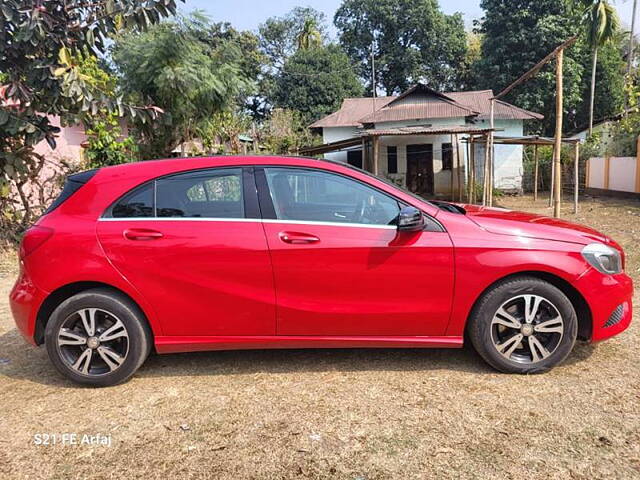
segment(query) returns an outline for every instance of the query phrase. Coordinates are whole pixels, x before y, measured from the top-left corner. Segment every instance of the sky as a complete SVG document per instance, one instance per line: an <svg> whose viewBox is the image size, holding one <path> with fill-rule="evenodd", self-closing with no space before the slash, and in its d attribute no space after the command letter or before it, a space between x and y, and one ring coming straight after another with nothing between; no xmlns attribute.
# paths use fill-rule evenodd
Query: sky
<svg viewBox="0 0 640 480"><path fill-rule="evenodd" d="M236 29L256 31L259 25L271 16L281 16L296 6L310 6L325 13L330 24L332 23L333 15L341 3L341 0L233 0L229 1L207 0L187 0L181 10L188 12L195 9L205 10L213 21L229 21ZM480 0L439 0L440 5L443 11L448 14L459 12L463 13L466 25L470 28L473 20L481 18L482 12L480 5ZM633 0L613 0L614 4L618 10L622 22L629 28L631 21ZM640 18L637 18L636 25L638 25ZM637 17L640 17L640 8Z"/></svg>

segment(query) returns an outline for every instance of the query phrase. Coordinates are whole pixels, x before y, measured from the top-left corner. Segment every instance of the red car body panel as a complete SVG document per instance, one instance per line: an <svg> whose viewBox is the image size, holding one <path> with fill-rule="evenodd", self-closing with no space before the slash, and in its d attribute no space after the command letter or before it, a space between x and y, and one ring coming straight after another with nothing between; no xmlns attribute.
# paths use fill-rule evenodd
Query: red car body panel
<svg viewBox="0 0 640 480"><path fill-rule="evenodd" d="M357 347L461 347L466 322L477 299L495 282L510 275L526 272L550 275L570 285L585 299L592 321L591 341L603 340L626 329L631 321L633 286L627 274L603 275L587 264L580 252L584 245L598 241L622 250L613 240L589 228L529 214L464 205L466 214L444 211L367 174L345 166L311 159L271 157L217 157L144 162L100 169L90 181L50 213L43 216L36 225L53 229L55 234L21 260L21 272L9 298L18 329L32 343L38 343L35 320L46 299L55 291L80 282L104 283L122 291L135 301L149 320L158 352L248 348ZM153 178L190 170L231 166L283 166L319 169L344 175L368 184L422 210L445 228L442 232L399 233L393 228L255 219L159 220L100 219L105 210L126 192ZM124 232L137 229L162 233L162 238L137 242L127 239ZM617 306L623 305L623 319L612 327L603 326ZM283 235L318 238L308 245L282 241Z"/></svg>
<svg viewBox="0 0 640 480"><path fill-rule="evenodd" d="M369 336L440 336L445 334L450 314L454 280L453 249L450 237L445 233L420 232L398 236L396 228L289 224L279 223L263 223L271 253L278 300L278 335ZM290 244L282 241L281 236L288 233L310 235L318 239L315 244Z"/></svg>
<svg viewBox="0 0 640 480"><path fill-rule="evenodd" d="M168 219L152 219L142 222L113 219L114 221L97 221L98 236L107 256L118 271L133 284L154 307L164 335L174 336L189 335L204 336L227 335L276 335L275 294L270 256L261 223L255 222L214 221L172 221ZM142 228L162 233L162 238L150 241L131 241L122 237L125 230Z"/></svg>

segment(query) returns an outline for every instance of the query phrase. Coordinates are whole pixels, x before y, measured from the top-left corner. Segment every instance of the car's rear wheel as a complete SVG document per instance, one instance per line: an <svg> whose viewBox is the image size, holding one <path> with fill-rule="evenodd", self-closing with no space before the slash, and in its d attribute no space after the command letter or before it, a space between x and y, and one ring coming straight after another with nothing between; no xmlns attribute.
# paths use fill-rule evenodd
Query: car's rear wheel
<svg viewBox="0 0 640 480"><path fill-rule="evenodd" d="M149 329L142 313L136 305L123 295L108 289L92 289L73 296L61 303L53 312L47 324L45 332L45 342L48 354L55 367L69 379L82 384L94 386L108 386L118 384L130 378L146 359L151 348L152 341Z"/></svg>
<svg viewBox="0 0 640 480"><path fill-rule="evenodd" d="M532 277L515 277L497 284L484 294L475 307L469 320L468 335L476 350L485 361L498 370L508 373L540 373L550 369L564 360L571 351L575 343L577 332L577 320L575 311L570 301L563 292L553 285L540 279Z"/></svg>

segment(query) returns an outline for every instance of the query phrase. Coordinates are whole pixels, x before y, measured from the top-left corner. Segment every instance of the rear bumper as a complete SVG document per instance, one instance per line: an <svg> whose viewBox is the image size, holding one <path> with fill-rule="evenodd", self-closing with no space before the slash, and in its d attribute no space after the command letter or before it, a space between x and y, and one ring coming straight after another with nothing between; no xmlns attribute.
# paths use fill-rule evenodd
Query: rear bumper
<svg viewBox="0 0 640 480"><path fill-rule="evenodd" d="M630 325L632 317L633 282L627 274L609 275L604 275L593 269L589 269L576 282L576 286L583 295L590 308L592 316L592 327L591 342L598 342L614 336L626 330Z"/></svg>
<svg viewBox="0 0 640 480"><path fill-rule="evenodd" d="M37 345L35 338L35 331L37 314L40 307L47 295L44 291L36 287L30 278L23 266L21 266L19 275L9 296L10 306L14 320L19 331L28 342L33 345Z"/></svg>

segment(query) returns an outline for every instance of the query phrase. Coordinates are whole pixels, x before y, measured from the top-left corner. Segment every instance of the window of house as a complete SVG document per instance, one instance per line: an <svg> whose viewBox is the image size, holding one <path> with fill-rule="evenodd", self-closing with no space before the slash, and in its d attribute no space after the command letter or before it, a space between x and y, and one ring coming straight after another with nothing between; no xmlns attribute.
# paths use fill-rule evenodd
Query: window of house
<svg viewBox="0 0 640 480"><path fill-rule="evenodd" d="M387 146L387 172L391 174L398 173L397 160L397 146Z"/></svg>
<svg viewBox="0 0 640 480"><path fill-rule="evenodd" d="M397 201L393 198L358 182L335 174L301 169L267 168L265 172L277 219L290 220L341 223L354 223L380 225L391 225L396 222L400 207Z"/></svg>
<svg viewBox="0 0 640 480"><path fill-rule="evenodd" d="M442 170L452 170L453 164L453 148L452 143L442 143Z"/></svg>

